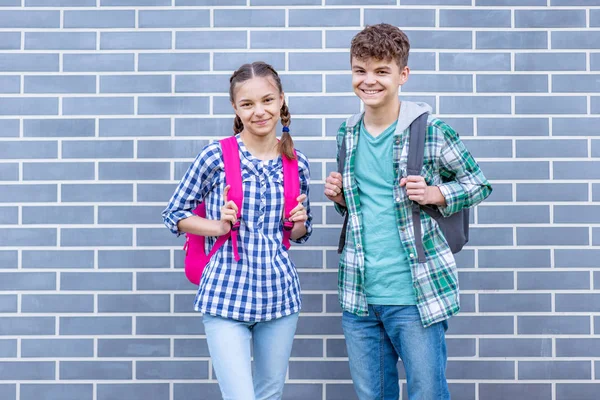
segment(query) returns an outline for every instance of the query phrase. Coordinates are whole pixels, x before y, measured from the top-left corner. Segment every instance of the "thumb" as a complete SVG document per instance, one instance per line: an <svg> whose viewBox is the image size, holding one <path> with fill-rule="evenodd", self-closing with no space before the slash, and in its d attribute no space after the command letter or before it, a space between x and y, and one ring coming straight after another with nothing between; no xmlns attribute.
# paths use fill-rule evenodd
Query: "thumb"
<svg viewBox="0 0 600 400"><path fill-rule="evenodd" d="M223 195L224 197L224 203L226 204L228 201L228 194L230 189L230 185L227 185L224 189Z"/></svg>
<svg viewBox="0 0 600 400"><path fill-rule="evenodd" d="M406 185L407 179L405 178L401 178L400 185L402 187Z"/></svg>
<svg viewBox="0 0 600 400"><path fill-rule="evenodd" d="M302 195L298 196L296 200L300 203L304 202L306 199L306 195L304 194L300 194Z"/></svg>

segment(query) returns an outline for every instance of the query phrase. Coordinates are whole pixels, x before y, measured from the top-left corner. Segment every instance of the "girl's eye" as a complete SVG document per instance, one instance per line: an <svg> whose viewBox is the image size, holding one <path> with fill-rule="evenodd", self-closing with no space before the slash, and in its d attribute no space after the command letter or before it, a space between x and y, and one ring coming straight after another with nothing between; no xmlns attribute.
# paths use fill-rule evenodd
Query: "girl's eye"
<svg viewBox="0 0 600 400"><path fill-rule="evenodd" d="M274 100L272 98L268 98L264 101L268 103L272 101Z"/></svg>

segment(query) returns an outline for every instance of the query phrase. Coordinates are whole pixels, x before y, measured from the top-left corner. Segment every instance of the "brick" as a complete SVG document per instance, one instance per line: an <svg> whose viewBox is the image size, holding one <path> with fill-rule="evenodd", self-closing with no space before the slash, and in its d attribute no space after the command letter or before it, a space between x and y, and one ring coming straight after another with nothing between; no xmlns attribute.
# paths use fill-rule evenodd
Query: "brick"
<svg viewBox="0 0 600 400"><path fill-rule="evenodd" d="M94 264L94 256L93 251L79 250L24 250L22 253L22 268L46 268L51 269L80 268L93 268Z"/></svg>
<svg viewBox="0 0 600 400"><path fill-rule="evenodd" d="M176 32L176 49L247 49L247 35L245 31L225 31L211 30L209 31L192 31ZM250 33L254 36L255 32Z"/></svg>
<svg viewBox="0 0 600 400"><path fill-rule="evenodd" d="M100 93L171 93L171 77L168 75L138 75L134 76L126 75L121 76L100 76Z"/></svg>
<svg viewBox="0 0 600 400"><path fill-rule="evenodd" d="M18 303L17 305L18 300L16 295L0 295L0 313L17 313ZM4 354L8 351L4 348L3 349L2 343L6 344L6 341L0 341L0 354ZM16 356L16 342L15 344L15 358Z"/></svg>
<svg viewBox="0 0 600 400"><path fill-rule="evenodd" d="M481 293L479 296L479 312L508 312L512 313L521 312L552 312L551 294L517 294L513 293L507 294L489 294ZM461 279L461 289L463 287ZM485 273L490 275L490 272Z"/></svg>
<svg viewBox="0 0 600 400"><path fill-rule="evenodd" d="M490 92L494 93L503 92L513 92L524 93L528 92L535 93L541 93L548 92L548 78L544 75L519 75L515 74L507 75L489 75L477 75L477 92L483 93Z"/></svg>
<svg viewBox="0 0 600 400"><path fill-rule="evenodd" d="M488 139L484 141L482 140L465 140L463 137L463 142L467 147L472 155L477 159L490 158L512 158L512 141L508 140L496 140Z"/></svg>
<svg viewBox="0 0 600 400"><path fill-rule="evenodd" d="M482 31L476 32L476 49L548 49L548 36L546 32L540 31L525 31L502 30L498 31ZM516 53L517 58L525 53ZM537 55L540 53L534 53Z"/></svg>
<svg viewBox="0 0 600 400"><path fill-rule="evenodd" d="M22 339L21 344L21 356L24 358L56 358L79 357L94 357L94 344L93 339L59 339L37 338L35 339Z"/></svg>
<svg viewBox="0 0 600 400"><path fill-rule="evenodd" d="M506 53L439 53L439 67L440 71L510 71L510 54Z"/></svg>
<svg viewBox="0 0 600 400"><path fill-rule="evenodd" d="M53 384L20 384L20 398L23 400L37 399L44 400L93 400L93 384Z"/></svg>
<svg viewBox="0 0 600 400"><path fill-rule="evenodd" d="M302 271L299 275L302 283L302 288L305 290L337 290L337 272L333 271L328 271L326 272L317 272L303 273Z"/></svg>
<svg viewBox="0 0 600 400"><path fill-rule="evenodd" d="M552 53L519 53L515 54L515 71L586 71L586 55L583 53Z"/></svg>
<svg viewBox="0 0 600 400"><path fill-rule="evenodd" d="M170 357L170 339L98 339L98 357L126 357L130 358L147 357ZM176 358L179 355L175 354Z"/></svg>
<svg viewBox="0 0 600 400"><path fill-rule="evenodd" d="M303 31L300 36L297 31L251 31L250 35L250 48L255 49L321 49L322 45L322 36L320 31ZM245 34L243 44L245 49ZM309 11L307 10L296 10L299 11Z"/></svg>
<svg viewBox="0 0 600 400"><path fill-rule="evenodd" d="M112 294L106 295L98 295L98 312L103 313L134 313L157 312L170 312L170 296L167 294L161 295L157 294L141 295L118 295Z"/></svg>
<svg viewBox="0 0 600 400"><path fill-rule="evenodd" d="M21 47L21 36L20 32L0 32L0 50L19 50Z"/></svg>
<svg viewBox="0 0 600 400"><path fill-rule="evenodd" d="M94 163L74 162L40 162L38 163L23 163L23 180L71 180L94 179Z"/></svg>
<svg viewBox="0 0 600 400"><path fill-rule="evenodd" d="M365 25L371 25L379 23L386 23L405 28L408 27L435 27L435 10L431 9L392 9L388 8L384 9L369 9L364 9L364 21Z"/></svg>
<svg viewBox="0 0 600 400"><path fill-rule="evenodd" d="M12 250L8 251L4 250L0 250L0 265L2 269L16 269L18 265L18 254L16 250Z"/></svg>
<svg viewBox="0 0 600 400"><path fill-rule="evenodd" d="M326 345L327 349L326 353L326 357L347 357L347 350L346 343L344 339L333 339L331 338L326 340Z"/></svg>
<svg viewBox="0 0 600 400"><path fill-rule="evenodd" d="M568 249L555 249L554 253L555 261L555 267L560 268L597 268L597 261L600 256L600 251L592 249L578 249L574 250Z"/></svg>
<svg viewBox="0 0 600 400"><path fill-rule="evenodd" d="M590 56L590 66L592 71L596 71L600 70L600 53L591 53Z"/></svg>
<svg viewBox="0 0 600 400"><path fill-rule="evenodd" d="M217 115L222 114L227 115L231 115L234 111L228 96L213 96L213 115Z"/></svg>
<svg viewBox="0 0 600 400"><path fill-rule="evenodd" d="M228 93L229 89L229 75L178 75L175 79L175 93L211 93L215 92Z"/></svg>
<svg viewBox="0 0 600 400"><path fill-rule="evenodd" d="M550 223L550 210L548 206L533 206L511 205L509 206L480 206L478 209L478 223L483 224L513 224L536 223Z"/></svg>
<svg viewBox="0 0 600 400"><path fill-rule="evenodd" d="M327 5L365 5L364 1L360 0L326 0L325 3ZM372 0L367 4L372 5L394 5L396 4L394 0ZM409 4L410 0L405 0L402 4ZM316 5L321 5L318 1ZM258 0L252 0L256 2ZM282 1L280 0L274 0L277 1ZM316 0L312 0L313 2ZM282 3L287 4L288 3ZM266 0L261 0L264 1Z"/></svg>
<svg viewBox="0 0 600 400"><path fill-rule="evenodd" d="M0 324L0 335L22 336L29 335L55 335L55 317L24 317L26 316L11 317L3 316L3 324Z"/></svg>
<svg viewBox="0 0 600 400"><path fill-rule="evenodd" d="M170 379L208 379L209 367L208 361L136 361L136 379L157 379L161 380Z"/></svg>
<svg viewBox="0 0 600 400"><path fill-rule="evenodd" d="M442 75L428 74L413 74L407 82L402 87L402 92L432 92L436 93L443 92L473 92L473 85L471 75L456 75L446 74Z"/></svg>
<svg viewBox="0 0 600 400"><path fill-rule="evenodd" d="M64 137L93 137L95 134L95 123L94 119L25 119L23 122L23 133L24 137L49 137L53 138Z"/></svg>
<svg viewBox="0 0 600 400"><path fill-rule="evenodd" d="M440 113L449 114L510 114L511 105L511 101L510 97L504 96L440 96Z"/></svg>
<svg viewBox="0 0 600 400"><path fill-rule="evenodd" d="M2 380L54 380L55 376L55 362L46 362L38 361L34 362L24 361L20 361L16 362L0 362L0 371L2 371Z"/></svg>
<svg viewBox="0 0 600 400"><path fill-rule="evenodd" d="M63 98L63 115L125 115L134 113L134 102L132 97L78 97L74 98Z"/></svg>
<svg viewBox="0 0 600 400"><path fill-rule="evenodd" d="M57 148L56 143L44 141L28 141L20 142L4 142L0 151L0 158L5 159L40 159L57 158L58 149Z"/></svg>
<svg viewBox="0 0 600 400"><path fill-rule="evenodd" d="M0 246L52 246L56 245L56 235L57 237L56 229L52 228L5 228L4 232L4 236L0 237Z"/></svg>
<svg viewBox="0 0 600 400"><path fill-rule="evenodd" d="M60 336L70 335L132 335L132 318L130 317L74 317L60 317Z"/></svg>
<svg viewBox="0 0 600 400"><path fill-rule="evenodd" d="M133 184L63 184L62 187L61 200L64 202L92 202L96 203L100 202L133 201Z"/></svg>
<svg viewBox="0 0 600 400"><path fill-rule="evenodd" d="M227 9L216 9L214 12L214 27L285 27L285 10L273 10L263 9L259 10L245 9L241 10Z"/></svg>
<svg viewBox="0 0 600 400"><path fill-rule="evenodd" d="M546 183L542 184L536 183L519 183L517 186L517 201L569 202L570 201L588 201L588 185L580 183Z"/></svg>
<svg viewBox="0 0 600 400"><path fill-rule="evenodd" d="M59 69L59 58L58 54L45 53L41 54L31 53L24 54L12 53L0 54L0 70L3 72L57 72Z"/></svg>
<svg viewBox="0 0 600 400"><path fill-rule="evenodd" d="M76 295L61 294L57 295L23 295L21 302L21 311L24 313L89 313L94 312L94 299L93 295Z"/></svg>
<svg viewBox="0 0 600 400"><path fill-rule="evenodd" d="M486 250L482 249L478 251L479 265L480 268L549 268L551 265L550 256L551 258L550 250L519 249L511 250Z"/></svg>
<svg viewBox="0 0 600 400"><path fill-rule="evenodd" d="M343 27L360 26L360 9L289 9L289 27Z"/></svg>
<svg viewBox="0 0 600 400"><path fill-rule="evenodd" d="M297 268L314 268L321 269L323 264L323 255L322 250L311 250L300 248L294 248L292 247L289 252L290 257L293 261Z"/></svg>
<svg viewBox="0 0 600 400"><path fill-rule="evenodd" d="M518 316L518 334L524 335L531 334L558 335L585 334L590 334L590 320L588 316Z"/></svg>
<svg viewBox="0 0 600 400"><path fill-rule="evenodd" d="M98 209L98 224L154 224L161 222L160 212L165 208L162 206L100 206Z"/></svg>
<svg viewBox="0 0 600 400"><path fill-rule="evenodd" d="M171 196L175 188L174 184L138 184L137 197L137 202L162 202Z"/></svg>
<svg viewBox="0 0 600 400"><path fill-rule="evenodd" d="M476 379L505 380L511 380L515 379L515 370L513 361L466 361L449 361L446 375L448 379L455 379L472 380Z"/></svg>
<svg viewBox="0 0 600 400"><path fill-rule="evenodd" d="M515 96L515 109L517 114L583 114L587 113L587 101L586 97L578 96L529 96L525 97L519 96Z"/></svg>
<svg viewBox="0 0 600 400"><path fill-rule="evenodd" d="M581 205L577 206L557 205L554 209L555 213L554 216L554 223L584 223L582 224L596 223L600 223L600 207L591 205Z"/></svg>
<svg viewBox="0 0 600 400"><path fill-rule="evenodd" d="M514 331L513 316L469 316L459 315L451 320L449 323L449 328L446 334L453 335L462 335L466 334L485 335L494 335L505 334L512 335Z"/></svg>
<svg viewBox="0 0 600 400"><path fill-rule="evenodd" d="M600 1L598 0L551 0L552 4L552 6L581 6L600 5Z"/></svg>
<svg viewBox="0 0 600 400"><path fill-rule="evenodd" d="M133 287L133 279L131 273L92 272L62 272L61 275L60 286L62 290L79 291L93 291L116 290L123 290L130 291Z"/></svg>
<svg viewBox="0 0 600 400"><path fill-rule="evenodd" d="M405 32L409 39L410 43L412 49L472 49L472 37L470 32L440 30L439 29L426 31L421 30L413 31L409 30ZM423 54L412 52L409 57L409 64L414 57ZM347 48L349 46L350 40L348 40L343 48Z"/></svg>
<svg viewBox="0 0 600 400"><path fill-rule="evenodd" d="M16 94L20 93L20 76L0 76L0 93L9 94Z"/></svg>
<svg viewBox="0 0 600 400"><path fill-rule="evenodd" d="M17 163L13 163L9 164L6 164L0 165L0 181L15 181L19 180L19 167Z"/></svg>
<svg viewBox="0 0 600 400"><path fill-rule="evenodd" d="M348 115L359 111L359 99L354 96L301 96L290 98L289 104L290 108L294 110L294 113L305 114L341 114Z"/></svg>
<svg viewBox="0 0 600 400"><path fill-rule="evenodd" d="M440 27L470 27L501 28L511 28L511 10L460 10L442 9L439 14L440 22Z"/></svg>
<svg viewBox="0 0 600 400"><path fill-rule="evenodd" d="M459 272L459 276L460 286L462 290L505 290L514 288L514 283L513 272L493 272L484 271L480 272Z"/></svg>
<svg viewBox="0 0 600 400"><path fill-rule="evenodd" d="M109 72L134 71L134 54L119 53L117 54L104 53L100 54L63 54L63 72Z"/></svg>
<svg viewBox="0 0 600 400"><path fill-rule="evenodd" d="M29 224L94 224L94 208L91 206L78 207L80 206L71 206L67 207L61 206L46 206L42 207L34 206L24 206L22 209L22 224Z"/></svg>
<svg viewBox="0 0 600 400"><path fill-rule="evenodd" d="M100 180L164 180L169 179L169 162L99 162L99 176Z"/></svg>
<svg viewBox="0 0 600 400"><path fill-rule="evenodd" d="M138 143L138 151L137 155L139 159L152 158L193 158L202 151L202 150L209 142L202 140L179 140L161 141L151 140L147 141L141 139Z"/></svg>
<svg viewBox="0 0 600 400"><path fill-rule="evenodd" d="M101 0L100 6L137 6L135 7L142 6L172 6L172 0Z"/></svg>
<svg viewBox="0 0 600 400"><path fill-rule="evenodd" d="M119 140L104 140L92 141L87 140L83 141L62 141L62 155L63 159L76 158L80 159L85 158L95 159L110 158L133 158L133 141Z"/></svg>
<svg viewBox="0 0 600 400"><path fill-rule="evenodd" d="M325 316L302 316L301 314L298 324L296 332L297 335L341 335L343 334L339 317Z"/></svg>
<svg viewBox="0 0 600 400"><path fill-rule="evenodd" d="M576 92L580 93L595 92L600 92L600 75L584 75L571 74L567 75L553 75L552 80L552 92L565 93Z"/></svg>
<svg viewBox="0 0 600 400"><path fill-rule="evenodd" d="M64 13L64 28L98 28L102 29L107 28L135 28L135 10L125 10L95 11L97 10L74 11L66 10Z"/></svg>
<svg viewBox="0 0 600 400"><path fill-rule="evenodd" d="M479 342L479 353L481 357L552 357L552 339L492 339L482 338Z"/></svg>
<svg viewBox="0 0 600 400"><path fill-rule="evenodd" d="M447 347L447 353L449 357L474 357L476 353L476 343L475 339L446 339Z"/></svg>
<svg viewBox="0 0 600 400"><path fill-rule="evenodd" d="M309 159L316 158L331 158L335 157L336 149L336 145L335 141L325 141L321 140L311 141L309 140L305 141L301 141L299 140L294 143L296 148L306 155Z"/></svg>
<svg viewBox="0 0 600 400"><path fill-rule="evenodd" d="M567 28L586 27L586 14L585 10L515 10L515 28Z"/></svg>
<svg viewBox="0 0 600 400"><path fill-rule="evenodd" d="M0 341L0 354L1 354L3 358L16 358L17 356L17 340L15 339L3 339L1 340ZM2 392L0 387L0 389L0 395Z"/></svg>
<svg viewBox="0 0 600 400"><path fill-rule="evenodd" d="M325 30L326 35L325 48L338 48L347 50L352 39L360 30L358 29L346 29L342 30ZM294 31L294 37L298 38L298 36ZM413 45L411 40L411 46Z"/></svg>
<svg viewBox="0 0 600 400"><path fill-rule="evenodd" d="M281 75L281 79L283 88L286 93L301 92L322 92L322 80L321 75L313 74L295 74L293 75ZM302 122L296 119L294 122ZM298 131L295 129L294 134Z"/></svg>
<svg viewBox="0 0 600 400"><path fill-rule="evenodd" d="M600 49L600 32L598 31L582 30L580 31L558 31L552 32L551 45L551 49Z"/></svg>
<svg viewBox="0 0 600 400"><path fill-rule="evenodd" d="M133 374L132 361L62 361L60 364L60 380L86 380L90 379L99 380L119 380L132 379Z"/></svg>
<svg viewBox="0 0 600 400"><path fill-rule="evenodd" d="M516 400L544 400L552 398L552 384L530 383L479 383L479 398L489 400L503 400L507 399Z"/></svg>
<svg viewBox="0 0 600 400"><path fill-rule="evenodd" d="M596 184L592 184L592 197L593 201L595 201L600 198L600 185Z"/></svg>
<svg viewBox="0 0 600 400"><path fill-rule="evenodd" d="M353 386L350 382L349 384L327 384L327 400L346 400L353 399L353 400L357 399L355 390Z"/></svg>
<svg viewBox="0 0 600 400"><path fill-rule="evenodd" d="M218 399L220 398L221 394L218 384L214 383L177 383L173 385L174 387L173 393L174 395L173 400L184 400L192 398L198 393L202 393L202 394L207 400ZM290 385L286 384L285 386L286 388ZM287 388L286 391L287 394Z"/></svg>
<svg viewBox="0 0 600 400"><path fill-rule="evenodd" d="M520 361L518 379L523 380L532 380L536 379L540 380L547 379L557 380L570 379L592 379L591 364L587 361Z"/></svg>
<svg viewBox="0 0 600 400"><path fill-rule="evenodd" d="M54 98L34 98L36 97L18 98L5 97L0 99L0 115L58 115L58 99Z"/></svg>
<svg viewBox="0 0 600 400"><path fill-rule="evenodd" d="M101 32L100 37L100 50L140 50L163 49L171 49L171 32L140 32ZM154 54L144 54L144 56L157 56ZM140 56L140 71L142 71L141 66L141 60L144 58Z"/></svg>
<svg viewBox="0 0 600 400"><path fill-rule="evenodd" d="M576 398L580 400L595 400L597 396L600 385L588 383L575 384L571 383L557 383L556 386L556 400L567 400L571 399Z"/></svg>
<svg viewBox="0 0 600 400"><path fill-rule="evenodd" d="M139 272L136 274L137 278L136 287L138 291L147 290L195 290L195 286L189 282L187 280L184 274L179 271L175 271L173 272Z"/></svg>
<svg viewBox="0 0 600 400"><path fill-rule="evenodd" d="M476 0L476 5L479 6L547 6L547 0Z"/></svg>
<svg viewBox="0 0 600 400"><path fill-rule="evenodd" d="M549 122L547 118L478 118L477 123L478 136L549 136Z"/></svg>
<svg viewBox="0 0 600 400"><path fill-rule="evenodd" d="M352 76L348 74L346 75L339 75L326 75L326 91L330 93L333 92L342 92L351 93L353 92L352 85Z"/></svg>
<svg viewBox="0 0 600 400"><path fill-rule="evenodd" d="M132 246L132 230L129 228L66 228L61 230L61 246Z"/></svg>
<svg viewBox="0 0 600 400"><path fill-rule="evenodd" d="M95 0L25 0L25 6L28 7L95 7L96 5Z"/></svg>
<svg viewBox="0 0 600 400"><path fill-rule="evenodd" d="M196 313L194 309L194 303L195 295L185 294L176 294L174 297L174 313L185 313L189 314ZM208 351L207 346L205 351Z"/></svg>
<svg viewBox="0 0 600 400"><path fill-rule="evenodd" d="M263 61L273 66L277 70L285 70L285 55L283 52L279 53L275 53L271 52L267 53L221 53L215 52L213 58L213 71L225 71L229 72L238 68L242 65L247 63L251 63L257 60ZM202 68L208 71L208 58L207 56L206 68ZM289 55L291 59L291 55L297 53L293 53Z"/></svg>
<svg viewBox="0 0 600 400"><path fill-rule="evenodd" d="M120 384L111 383L107 384L97 384L97 400L114 400L118 399L139 400L146 400L151 398L153 400L169 400L169 383L159 384L154 383L150 384L129 383L125 384Z"/></svg>
<svg viewBox="0 0 600 400"><path fill-rule="evenodd" d="M554 163L554 179L596 179L600 175L597 163L593 161L580 162L576 161L560 161Z"/></svg>
<svg viewBox="0 0 600 400"><path fill-rule="evenodd" d="M586 158L588 153L587 144L587 140L546 140L542 141L534 140L516 140L516 156L526 158L561 158L566 157L573 158L577 157Z"/></svg>
<svg viewBox="0 0 600 400"><path fill-rule="evenodd" d="M188 9L186 10L140 10L138 15L139 21L139 28L193 28L210 27L210 10L194 10Z"/></svg>
<svg viewBox="0 0 600 400"><path fill-rule="evenodd" d="M473 250L465 250L467 249L463 250L459 253L455 254L454 256L456 263L459 268L474 268L475 266L475 254Z"/></svg>
<svg viewBox="0 0 600 400"><path fill-rule="evenodd" d="M9 224L14 225L18 224L18 207L14 206L15 207L0 207L0 224Z"/></svg>
<svg viewBox="0 0 600 400"><path fill-rule="evenodd" d="M24 184L20 183L19 185L0 185L0 202L55 202L57 198L57 185L49 184Z"/></svg>
<svg viewBox="0 0 600 400"><path fill-rule="evenodd" d="M569 227L546 227L542 228L532 227L517 227L517 245L587 245L589 241L589 234L587 228Z"/></svg>
<svg viewBox="0 0 600 400"><path fill-rule="evenodd" d="M200 335L204 334L204 329L203 325L199 320L197 314L193 314L185 317L177 316L161 317L141 316L137 317L136 333L139 335L167 335L171 336L178 335Z"/></svg>
<svg viewBox="0 0 600 400"><path fill-rule="evenodd" d="M0 137L19 137L20 124L19 120L13 119L2 119L0 122ZM29 120L24 120L27 121Z"/></svg>
<svg viewBox="0 0 600 400"><path fill-rule="evenodd" d="M142 115L147 114L175 114L179 115L188 114L209 114L209 99L201 97L144 97L138 99L138 113Z"/></svg>
<svg viewBox="0 0 600 400"><path fill-rule="evenodd" d="M130 118L124 119L120 118L110 119L101 119L99 121L99 137L117 137L128 136L132 137L147 136L170 136L170 120L167 118Z"/></svg>
<svg viewBox="0 0 600 400"><path fill-rule="evenodd" d="M324 312L323 299L323 295L319 294L302 294L302 311L312 313L320 313ZM16 308L16 303L15 306Z"/></svg>
<svg viewBox="0 0 600 400"><path fill-rule="evenodd" d="M591 113L594 114L600 114L600 97L591 97Z"/></svg>
<svg viewBox="0 0 600 400"><path fill-rule="evenodd" d="M25 11L21 10L12 10L8 11L0 11L0 28L60 28L60 11L33 11L29 10Z"/></svg>
<svg viewBox="0 0 600 400"><path fill-rule="evenodd" d="M567 294L557 293L555 299L557 312L597 312L600 308L597 301L600 297L596 294L588 294L584 293L574 294ZM594 287L597 288L597 275L594 273Z"/></svg>
<svg viewBox="0 0 600 400"><path fill-rule="evenodd" d="M24 50L96 50L96 35L92 32L25 32L24 39Z"/></svg>
<svg viewBox="0 0 600 400"><path fill-rule="evenodd" d="M323 361L319 362L313 361L291 361L289 364L289 379L321 380L323 379L330 380L347 380L351 379L349 366L347 362L343 361Z"/></svg>

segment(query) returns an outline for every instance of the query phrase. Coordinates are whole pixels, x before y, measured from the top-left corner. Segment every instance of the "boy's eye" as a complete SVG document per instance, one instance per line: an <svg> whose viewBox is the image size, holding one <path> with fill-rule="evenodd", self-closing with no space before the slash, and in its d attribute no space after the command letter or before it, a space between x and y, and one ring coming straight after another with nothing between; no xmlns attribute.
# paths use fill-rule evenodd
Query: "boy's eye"
<svg viewBox="0 0 600 400"><path fill-rule="evenodd" d="M247 107L251 105L250 103L243 103L242 102L241 107Z"/></svg>

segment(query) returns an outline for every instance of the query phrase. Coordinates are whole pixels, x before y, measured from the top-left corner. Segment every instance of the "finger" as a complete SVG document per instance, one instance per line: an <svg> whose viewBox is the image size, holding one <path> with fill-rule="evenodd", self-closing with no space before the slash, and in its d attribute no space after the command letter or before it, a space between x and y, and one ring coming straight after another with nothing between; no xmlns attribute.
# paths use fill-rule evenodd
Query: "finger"
<svg viewBox="0 0 600 400"><path fill-rule="evenodd" d="M406 177L407 181L412 182L419 182L424 181L424 178L422 176L418 175L410 175Z"/></svg>
<svg viewBox="0 0 600 400"><path fill-rule="evenodd" d="M224 189L223 195L224 197L224 203L227 204L228 200L228 194L230 189L230 185L227 185Z"/></svg>
<svg viewBox="0 0 600 400"><path fill-rule="evenodd" d="M400 185L401 187L405 186L407 182L407 178L401 178Z"/></svg>
<svg viewBox="0 0 600 400"><path fill-rule="evenodd" d="M298 196L296 200L300 203L304 202L306 200L307 196L304 194L300 194L302 195Z"/></svg>
<svg viewBox="0 0 600 400"><path fill-rule="evenodd" d="M301 205L296 206L290 213L290 215L293 215L299 212L305 208L300 204Z"/></svg>
<svg viewBox="0 0 600 400"><path fill-rule="evenodd" d="M342 180L342 176L339 172L333 171L332 171L329 176L330 177L334 179L340 180L340 181Z"/></svg>
<svg viewBox="0 0 600 400"><path fill-rule="evenodd" d="M233 210L236 214L238 211L238 206L234 203L236 202L229 200L224 206L224 208L227 208Z"/></svg>

